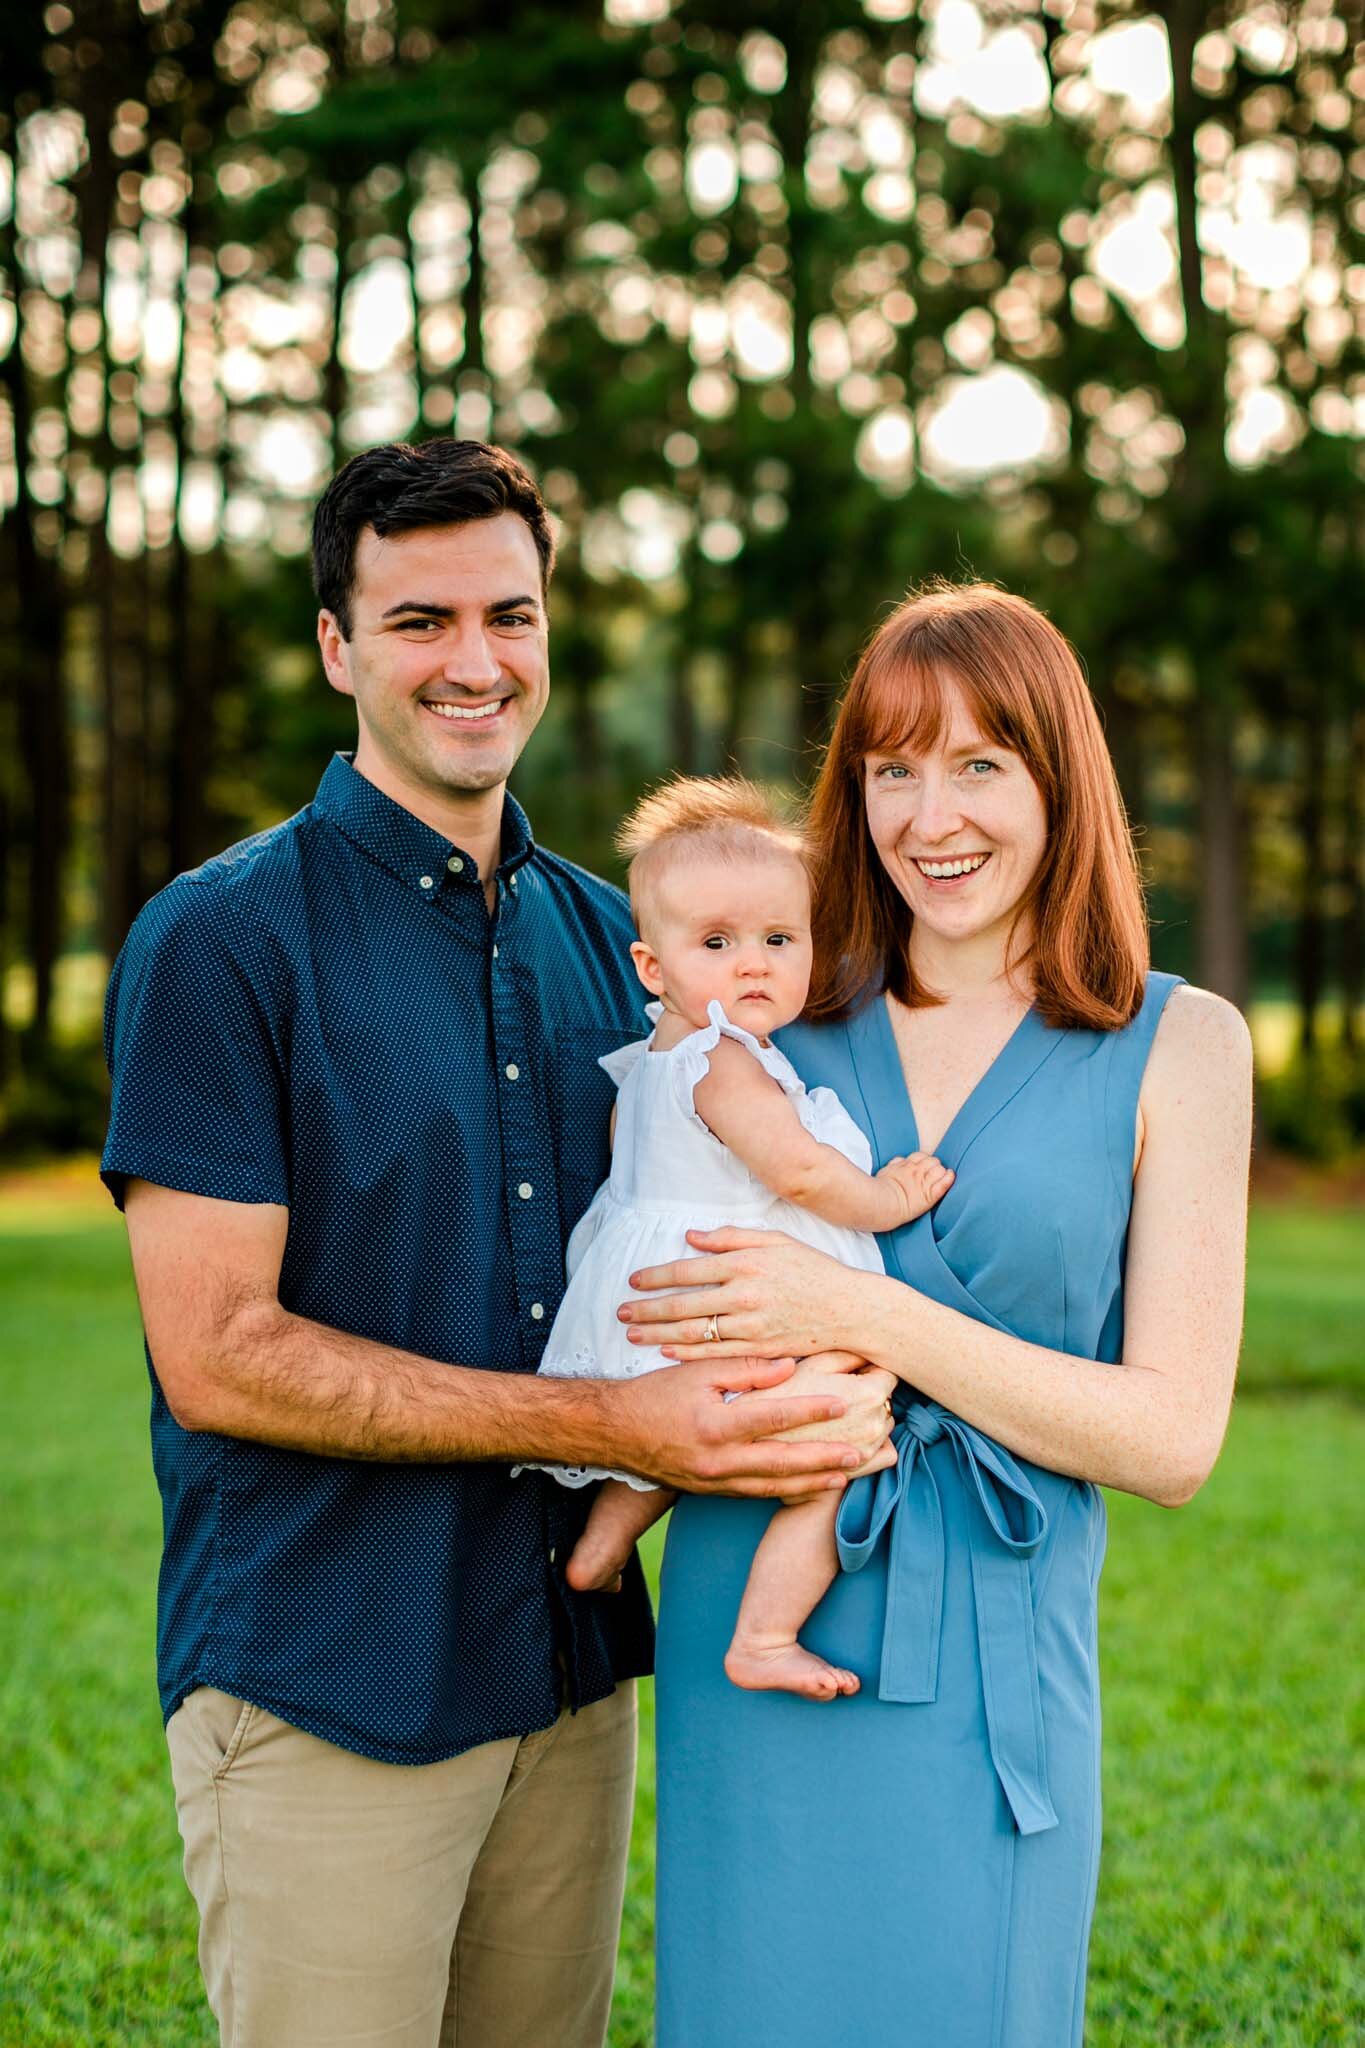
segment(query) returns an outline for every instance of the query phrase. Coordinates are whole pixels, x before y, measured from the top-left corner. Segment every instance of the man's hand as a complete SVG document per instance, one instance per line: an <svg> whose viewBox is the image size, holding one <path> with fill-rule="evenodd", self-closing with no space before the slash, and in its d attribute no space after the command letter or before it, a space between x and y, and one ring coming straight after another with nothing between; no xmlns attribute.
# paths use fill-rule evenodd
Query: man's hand
<svg viewBox="0 0 1365 2048"><path fill-rule="evenodd" d="M790 1391L802 1370L790 1360L735 1359L663 1369L610 1388L612 1446L607 1461L682 1491L794 1499L841 1487L885 1437L889 1423L882 1390L862 1387L858 1375L812 1374L800 1393ZM726 1394L751 1394L752 1400L726 1400ZM785 1432L799 1432L799 1441L780 1441ZM828 1437L821 1433L827 1423L837 1424Z"/></svg>
<svg viewBox="0 0 1365 2048"><path fill-rule="evenodd" d="M483 1371L402 1352L287 1312L277 1294L289 1216L284 1208L211 1200L134 1181L127 1197L128 1231L149 1345L171 1411L183 1428L208 1430L328 1456L408 1462L544 1461L622 1467L674 1488L793 1498L840 1486L861 1458L848 1441L767 1442L785 1429L835 1421L860 1404L854 1378L799 1394L785 1391L793 1361L724 1358L652 1373L636 1381L578 1380ZM771 1392L763 1408L724 1396L761 1388Z"/></svg>

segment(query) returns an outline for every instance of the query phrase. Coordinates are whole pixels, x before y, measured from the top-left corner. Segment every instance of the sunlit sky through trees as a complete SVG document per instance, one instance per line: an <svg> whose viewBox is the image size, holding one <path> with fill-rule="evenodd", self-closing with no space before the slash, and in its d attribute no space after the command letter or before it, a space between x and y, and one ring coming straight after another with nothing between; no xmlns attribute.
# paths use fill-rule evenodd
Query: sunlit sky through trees
<svg viewBox="0 0 1365 2048"><path fill-rule="evenodd" d="M818 72L804 183L815 207L838 208L853 184L886 237L861 260L842 305L823 310L808 329L813 381L861 424L856 462L890 496L922 474L957 490L1055 465L1068 453L1068 410L1029 365L1052 350L1060 300L1072 322L1102 328L1120 307L1157 352L1185 341L1172 178L1161 144L1171 106L1170 51L1161 20L1136 18L1055 41L1050 81L1040 17L1027 6L939 0L917 58L891 57L879 90L868 90L866 68L829 56ZM191 415L232 413L236 471L226 492L221 462L189 460L177 493L174 451L146 432L135 464L114 477L109 512L113 546L127 556L158 536L176 503L187 542L304 544L304 508L328 473L336 447L317 389L334 311L335 257L326 210L306 198L292 212L293 274L263 273L248 242L219 244L216 268L191 261L183 292L185 171L174 150L157 145L138 187L141 226L112 235L105 309L109 352L144 415L154 418L181 360L181 305L185 306L184 386ZM491 152L480 176L484 377L461 381L471 208L455 167L433 155L423 163L409 220L410 251L371 236L344 288L340 358L349 380L347 447L420 431L495 432L494 403L533 434L553 432L557 407L538 381L536 360L552 288L519 247L518 211L538 201L537 117ZM1363 313L1365 277L1305 203L1294 141L1273 130L1236 146L1214 103L1196 137L1205 299L1232 321L1226 450L1233 465L1255 466L1290 449L1303 431L1306 403L1285 385L1280 341L1298 321L1314 363L1311 420L1328 435L1358 434L1365 423L1365 387L1331 374ZM1094 210L1064 213L1055 232L1084 258L1068 288L1057 247L1035 246L1031 264L949 327L933 389L910 391L885 365L918 313L897 234L952 232L946 262L970 261L973 235L986 247L992 220L969 212L954 224L915 162L915 119L928 116L986 164L1011 124L1071 121L1106 139L1114 187ZM657 270L628 226L606 216L582 230L577 253L597 278L590 311L608 340L626 345L658 326L688 351L687 406L699 423L724 421L742 384L770 388L777 417L793 362L792 307L776 245L734 276ZM780 224L782 162L771 132L702 74L682 146L647 146L660 88L642 75L624 95L641 126L643 172L661 199L686 198L699 238L741 201ZM216 165L222 200L247 203L277 175L293 119L317 107L329 84L318 44L245 6L229 14L218 57L226 73L246 69L257 128ZM69 189L83 143L78 113L39 111L24 126L17 213L32 272L55 298L69 291L78 254ZM1327 10L1265 5L1198 41L1195 78L1211 88L1235 56L1271 80L1314 45L1340 47L1345 23ZM688 522L664 492L625 491L617 516L584 536L586 566L656 579L675 569ZM1146 418L1119 419L1139 492L1158 492L1182 441L1179 422L1148 405ZM786 53L770 35L749 33L738 50L746 84L759 101L783 87ZM55 503L67 422L41 413L35 423L33 496ZM638 29L667 17L666 0L606 0L607 27ZM723 515L702 523L702 553L724 562L744 545L740 527ZM69 379L70 426L79 435L104 395L78 368ZM1315 120L1329 130L1350 125L1352 103L1325 72ZM408 174L385 163L383 131L375 134L367 197L382 202ZM142 149L145 106L119 107L113 149L130 157ZM1096 389L1081 404L1110 433L1127 396ZM897 0L864 0L868 23L898 22L912 11ZM759 493L751 517L779 520L782 500ZM380 1L352 0L351 21L380 20ZM686 465L690 436L679 432L669 459ZM72 317L71 347L98 315Z"/></svg>

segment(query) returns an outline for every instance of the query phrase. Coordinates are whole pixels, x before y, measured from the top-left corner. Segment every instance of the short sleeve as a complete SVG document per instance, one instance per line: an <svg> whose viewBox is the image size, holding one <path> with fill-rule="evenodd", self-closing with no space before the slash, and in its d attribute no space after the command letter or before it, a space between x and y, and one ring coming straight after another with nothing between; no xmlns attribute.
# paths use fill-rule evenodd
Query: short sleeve
<svg viewBox="0 0 1365 2048"><path fill-rule="evenodd" d="M765 1046L751 1033L731 1023L719 1001L712 1001L708 1006L709 1025L679 1042L668 1055L679 1106L685 1116L707 1128L695 1111L694 1090L709 1071L709 1055L723 1036L742 1045L770 1077L778 1083L800 1113L804 1086L792 1065L774 1045Z"/></svg>
<svg viewBox="0 0 1365 2048"><path fill-rule="evenodd" d="M597 1064L608 1076L619 1090L648 1048L649 1040L641 1038L598 1057Z"/></svg>
<svg viewBox="0 0 1365 2048"><path fill-rule="evenodd" d="M265 939L215 891L182 879L145 906L113 967L105 1008L105 1050L112 1081L111 1115L101 1167L102 1177L120 1208L128 1179L141 1178L175 1190L246 1203L288 1204L280 986Z"/></svg>

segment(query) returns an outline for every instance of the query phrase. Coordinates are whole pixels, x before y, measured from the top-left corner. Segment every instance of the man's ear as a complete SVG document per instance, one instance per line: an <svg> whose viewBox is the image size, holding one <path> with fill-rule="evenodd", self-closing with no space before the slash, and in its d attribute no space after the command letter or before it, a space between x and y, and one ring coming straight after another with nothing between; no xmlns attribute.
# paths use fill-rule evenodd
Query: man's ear
<svg viewBox="0 0 1365 2048"><path fill-rule="evenodd" d="M648 992L657 997L663 995L663 979L661 966L655 954L645 942L637 939L630 947L631 957L640 981Z"/></svg>
<svg viewBox="0 0 1365 2048"><path fill-rule="evenodd" d="M342 694L349 696L355 695L347 659L348 643L334 614L322 609L318 614L317 638L326 679L330 686Z"/></svg>

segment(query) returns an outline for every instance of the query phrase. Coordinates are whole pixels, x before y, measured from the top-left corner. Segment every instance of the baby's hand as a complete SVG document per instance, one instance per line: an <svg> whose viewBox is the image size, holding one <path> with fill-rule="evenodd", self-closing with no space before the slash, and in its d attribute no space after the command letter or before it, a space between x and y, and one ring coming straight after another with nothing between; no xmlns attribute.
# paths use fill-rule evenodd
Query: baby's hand
<svg viewBox="0 0 1365 2048"><path fill-rule="evenodd" d="M917 1152L907 1157L892 1158L875 1176L878 1188L885 1191L890 1221L877 1225L881 1230L896 1228L919 1217L940 1200L953 1183L956 1175L931 1154Z"/></svg>

